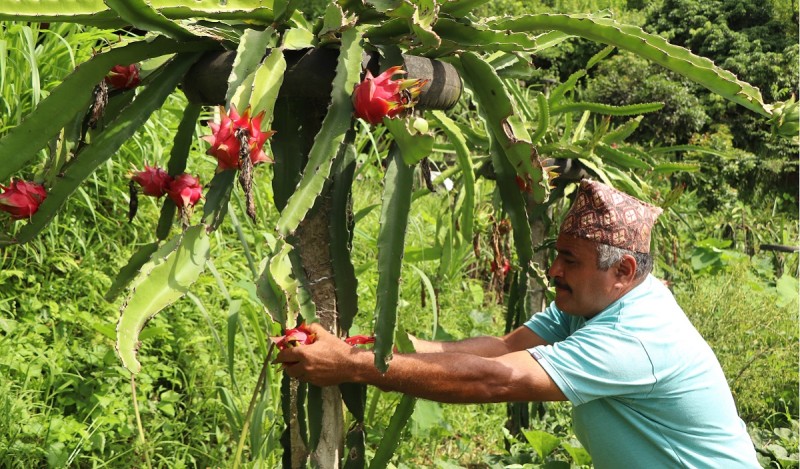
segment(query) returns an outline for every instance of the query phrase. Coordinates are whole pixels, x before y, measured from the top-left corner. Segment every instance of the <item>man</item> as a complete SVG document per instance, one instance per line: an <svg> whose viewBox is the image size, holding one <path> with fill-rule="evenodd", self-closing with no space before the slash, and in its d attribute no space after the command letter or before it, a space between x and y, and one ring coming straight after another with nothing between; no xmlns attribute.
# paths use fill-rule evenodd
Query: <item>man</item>
<svg viewBox="0 0 800 469"><path fill-rule="evenodd" d="M651 229L661 210L600 183L583 180L575 201L564 220L556 244L557 255L548 273L556 290L556 301L506 337L478 337L455 342L431 342L414 339L417 353L395 355L386 374L376 371L371 351L348 346L316 324L311 327L319 335L315 344L282 350L276 361L295 364L285 367L288 375L323 386L349 382L365 383L435 401L459 403L568 400L573 403L574 432L592 457L596 468L759 468L753 445L737 412L730 391L716 357L676 303L668 289L650 274L653 262L649 253Z"/></svg>

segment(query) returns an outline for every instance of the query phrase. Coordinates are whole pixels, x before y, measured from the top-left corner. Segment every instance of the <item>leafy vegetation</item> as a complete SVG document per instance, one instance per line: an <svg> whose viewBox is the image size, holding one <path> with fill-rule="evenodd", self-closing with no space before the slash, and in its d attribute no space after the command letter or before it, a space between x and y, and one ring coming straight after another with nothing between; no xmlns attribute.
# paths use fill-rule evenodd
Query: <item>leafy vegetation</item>
<svg viewBox="0 0 800 469"><path fill-rule="evenodd" d="M0 386L0 465L7 467L119 466L202 467L225 465L234 459L247 423L245 459L268 468L281 464L281 373L267 367L266 384L255 401L257 419L244 421L268 347L265 336L277 334L280 326L265 317L253 280L259 270L255 260L267 257L277 241L262 226L275 226L279 216L269 181L275 177L272 167L262 168L255 203L262 220L238 219L248 201L235 190L227 220L210 237L211 261L189 294L153 319L140 336L143 370L136 378L136 393L142 424L137 424L128 372L121 366L114 348L118 306L102 297L135 250L150 242L160 208L151 198L142 199L137 217L128 224L127 172L146 163L167 163L173 135L187 102L176 92L118 152L120 156L102 163L39 236L27 244L3 247L0 256L0 358ZM797 254L760 251L761 244L797 245L797 219L791 208L794 195L762 183L749 199L741 177L760 166L764 159L735 148L731 133L721 126L714 133L674 136L675 143L692 143L679 163L700 163L702 171L675 175L648 169L670 160L671 152L647 154L640 147L624 143L636 110L618 124L581 109L552 115L553 126L537 136L553 154L584 157L598 174L635 189L641 187L660 201L683 183L687 189L667 213L659 234L659 274L669 279L682 305L717 353L766 466L797 467ZM480 178L474 184L476 256L471 242L456 241L452 207L466 203L459 195L438 185L438 193L413 199L405 241L406 261L402 266L397 316L405 329L422 337L453 338L502 333L507 318L502 302L512 285L491 268L495 241L511 256L509 234L493 239L505 214L491 182ZM505 430L505 405L449 406L420 401L391 461L398 467L557 467L589 466L590 460L571 434L568 404L531 404L532 424L520 437ZM117 38L110 32L60 23L43 30L34 24L4 23L0 27L0 96L2 103L0 135L15 127L76 65L89 59L94 46ZM358 185L353 196L356 218L352 259L358 278L358 306L361 311L350 333L369 333L373 329L377 299L376 244L380 232L378 207L390 139L361 130L355 141ZM400 397L370 388L366 401L366 458L372 459ZM704 120L689 89L662 76L637 99L613 104L637 104L672 95L690 123ZM599 60L598 75L585 83L588 91L622 81L628 74L613 75L623 64L621 56ZM566 96L560 105L572 105L580 99L599 100L600 93L584 95L579 77L566 87L560 74L551 74L553 88ZM538 118L541 86L529 76L526 87L519 86L516 104ZM542 11L580 8L625 10L622 2L546 2ZM216 162L195 142L189 160L189 172L211 174ZM441 171L455 167L454 149L440 138L434 148L442 156ZM477 127L468 136L473 148L487 149L485 129ZM553 220L541 244L553 238L563 200L555 198ZM593 153L595 146L630 150L603 160ZM673 143L650 124L652 134L640 140ZM452 252L449 262L430 256L431 246ZM458 109L453 118L467 122L476 119L469 109ZM647 67L633 62L629 71L647 80ZM44 173L48 161L43 157L26 171ZM638 131L645 132L654 114L646 114ZM427 191L415 173L414 194ZM4 219L9 234L17 233L20 226ZM582 70L597 50L576 61ZM141 441L137 427L144 428L148 439ZM453 180L466 177L451 170Z"/></svg>

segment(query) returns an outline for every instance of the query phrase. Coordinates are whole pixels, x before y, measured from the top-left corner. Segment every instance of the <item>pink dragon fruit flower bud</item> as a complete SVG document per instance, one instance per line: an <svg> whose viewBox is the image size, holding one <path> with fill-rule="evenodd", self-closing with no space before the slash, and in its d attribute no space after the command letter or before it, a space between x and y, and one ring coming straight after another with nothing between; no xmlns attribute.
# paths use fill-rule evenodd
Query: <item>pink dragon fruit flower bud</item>
<svg viewBox="0 0 800 469"><path fill-rule="evenodd" d="M139 75L139 69L137 64L131 64L126 66L122 65L115 65L106 76L105 79L106 83L116 89L123 90L133 89L141 83Z"/></svg>
<svg viewBox="0 0 800 469"><path fill-rule="evenodd" d="M166 171L156 166L151 167L145 164L144 170L133 173L131 179L141 186L145 195L156 197L160 197L166 194L169 186L173 179Z"/></svg>
<svg viewBox="0 0 800 469"><path fill-rule="evenodd" d="M279 350L283 350L287 348L295 347L299 345L310 345L316 341L316 334L311 331L303 322L296 328L286 330L284 336L270 338L275 344Z"/></svg>
<svg viewBox="0 0 800 469"><path fill-rule="evenodd" d="M231 106L230 111L226 114L222 108L221 123L209 122L213 134L201 137L212 145L206 153L214 157L218 160L217 172L229 169L239 169L241 165L240 157L241 153L240 131L246 131L247 141L246 148L250 157L250 161L254 166L261 163L272 161L263 150L264 145L269 137L273 135L275 131L261 131L261 125L264 115L264 111L251 119L250 114L249 106L240 117L235 107Z"/></svg>
<svg viewBox="0 0 800 469"><path fill-rule="evenodd" d="M401 67L397 66L388 69L374 78L369 69L363 80L355 86L352 98L355 116L361 118L373 125L381 123L384 117L393 118L397 116L407 109L412 108L416 103L422 88L427 82L427 80L416 79L392 80L392 76L406 73Z"/></svg>
<svg viewBox="0 0 800 469"><path fill-rule="evenodd" d="M21 180L17 181L12 180L8 187L0 185L0 188L4 190L0 195L0 210L9 213L11 218L15 220L29 218L36 212L41 204L47 196L47 192L43 186L33 182L29 182Z"/></svg>
<svg viewBox="0 0 800 469"><path fill-rule="evenodd" d="M187 173L182 173L174 178L169 184L167 190L168 197L180 208L187 208L195 205L202 195L202 187L197 178Z"/></svg>

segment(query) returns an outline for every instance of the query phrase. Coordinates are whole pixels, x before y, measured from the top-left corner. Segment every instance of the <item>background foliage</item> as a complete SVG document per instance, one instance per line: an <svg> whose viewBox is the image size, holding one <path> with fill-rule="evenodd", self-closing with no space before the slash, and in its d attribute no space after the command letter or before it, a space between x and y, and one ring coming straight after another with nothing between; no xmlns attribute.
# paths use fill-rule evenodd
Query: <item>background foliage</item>
<svg viewBox="0 0 800 469"><path fill-rule="evenodd" d="M242 258L257 257L267 239L247 220L232 219L211 237L214 265L186 298L155 319L141 335L144 370L137 382L149 447L138 447L127 374L120 366L113 347L117 307L102 298L115 274L137 246L149 241L158 206L144 198L137 219L127 223L127 165L166 161L169 145L160 135L173 133L184 98L176 94L121 151L125 156L103 165L44 233L29 244L0 250L0 385L0 465L7 467L139 467L145 451L154 456L153 464L165 467L208 467L230 461L241 426L240 410L248 401L261 363L254 353L259 331L248 318L261 310ZM658 191L666 192L684 183L688 189L666 215L659 234L659 274L671 281L680 303L716 351L766 466L797 467L797 364L797 255L759 250L761 243L797 245L797 145L773 140L762 123L620 53L602 62L578 92L590 99L625 105L620 89L637 90L637 102L665 99L673 113L648 114L634 136L637 141L695 145L664 157L701 163L702 171L678 176L641 174ZM646 7L620 1L552 1L548 2L500 2L485 7L487 15L535 11L596 11L608 7L627 21L636 21L735 71L777 100L797 90L797 11L781 2L658 2ZM423 402L417 410L393 461L400 467L507 467L513 464L586 463L571 432L567 404L537 405L539 418L521 441L504 432L505 406L447 406ZM501 333L505 321L486 252L494 224L502 216L491 191L480 186L475 229L483 255L460 264L453 275L440 276L435 262L411 262L403 273L400 313L408 330L424 337L454 337ZM98 45L117 39L114 33L60 24L42 30L36 24L4 23L0 27L0 134L14 126L76 65L88 59ZM526 83L534 89L545 89L583 67L598 48L574 40L551 56L538 58L543 69ZM413 247L443 234L438 220L455 199L443 189L437 195L415 202L406 243ZM356 212L378 199L385 147L361 140L359 189ZM366 243L354 243L361 310L374 310L375 254ZM399 397L372 389L368 398L367 441L374 449ZM279 409L266 407L261 426L253 430L264 468L278 463ZM377 237L377 210L365 215L354 235L366 241ZM215 161L195 147L188 172L211 174ZM257 200L260 215L275 220L269 184L261 184ZM432 303L424 279L437 279L438 308ZM372 327L369 313L356 326L366 333ZM277 379L271 375L267 393L277 393ZM230 330L242 332L234 342ZM231 203L243 205L238 193Z"/></svg>

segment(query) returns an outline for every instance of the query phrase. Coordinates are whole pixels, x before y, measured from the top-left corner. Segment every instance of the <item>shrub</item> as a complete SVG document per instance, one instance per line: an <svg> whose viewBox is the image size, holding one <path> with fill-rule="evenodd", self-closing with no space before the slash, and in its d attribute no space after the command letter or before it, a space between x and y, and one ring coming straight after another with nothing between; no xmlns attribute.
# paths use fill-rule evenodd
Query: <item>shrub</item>
<svg viewBox="0 0 800 469"><path fill-rule="evenodd" d="M698 276L689 284L676 286L676 297L692 321L714 350L725 372L742 418L748 422L766 422L778 426L787 423L775 420L798 415L798 378L797 359L798 353L797 280L788 276L774 285L767 285L752 272L749 261L745 258L743 262L733 263L716 275ZM792 298L791 291L783 294L784 282L795 293Z"/></svg>

